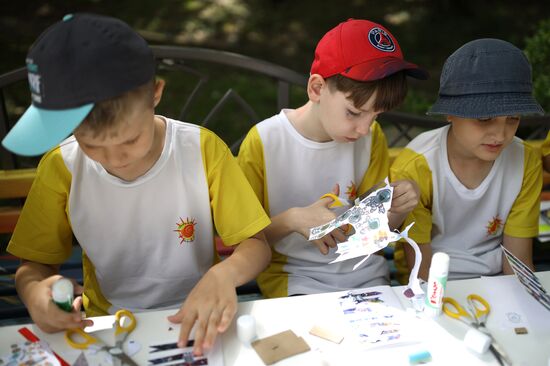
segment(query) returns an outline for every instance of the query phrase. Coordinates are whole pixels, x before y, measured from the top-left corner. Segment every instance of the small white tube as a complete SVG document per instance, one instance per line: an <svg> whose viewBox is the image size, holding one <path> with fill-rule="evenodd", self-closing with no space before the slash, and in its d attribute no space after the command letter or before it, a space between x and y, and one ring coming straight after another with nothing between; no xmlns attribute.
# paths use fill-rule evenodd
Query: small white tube
<svg viewBox="0 0 550 366"><path fill-rule="evenodd" d="M250 315L243 315L238 317L237 322L237 336L243 344L250 344L256 337L256 323L254 317Z"/></svg>
<svg viewBox="0 0 550 366"><path fill-rule="evenodd" d="M469 329L464 338L464 342L467 347L468 348L479 354L485 353L489 348L492 342L492 340L490 336L476 329L472 328L473 329Z"/></svg>

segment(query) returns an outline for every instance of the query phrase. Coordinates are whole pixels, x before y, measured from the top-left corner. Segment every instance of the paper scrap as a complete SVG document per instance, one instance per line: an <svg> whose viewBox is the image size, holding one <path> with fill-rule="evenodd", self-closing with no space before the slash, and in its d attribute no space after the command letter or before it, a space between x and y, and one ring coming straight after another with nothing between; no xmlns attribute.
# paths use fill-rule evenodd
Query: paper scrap
<svg viewBox="0 0 550 366"><path fill-rule="evenodd" d="M339 344L343 341L344 337L343 335L336 331L323 327L315 325L309 332L309 333L316 336L338 344Z"/></svg>

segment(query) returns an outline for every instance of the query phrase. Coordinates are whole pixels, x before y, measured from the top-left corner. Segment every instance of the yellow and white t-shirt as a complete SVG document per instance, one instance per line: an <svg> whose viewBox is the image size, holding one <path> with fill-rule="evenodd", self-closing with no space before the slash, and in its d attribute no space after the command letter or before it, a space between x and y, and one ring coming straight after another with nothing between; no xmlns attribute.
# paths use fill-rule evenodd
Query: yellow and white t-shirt
<svg viewBox="0 0 550 366"><path fill-rule="evenodd" d="M86 156L72 136L44 156L39 164L37 175L8 248L10 253L27 260L49 264L63 263L71 254L73 234L83 249L84 297L86 311L89 316L111 313L123 307L135 311L179 307L200 278L217 260L214 243L214 227L226 245L233 245L255 234L268 225L270 221L228 148L214 133L198 126L161 117L166 121L165 145L159 159L148 172L134 181L128 182L111 175L100 165Z"/></svg>
<svg viewBox="0 0 550 366"><path fill-rule="evenodd" d="M497 274L501 272L503 255L499 246L502 242L503 234L515 237L528 238L538 235L539 196L542 184L541 160L532 148L516 136L510 145L506 147L495 161L488 175L476 189L467 189L453 173L449 165L447 151L447 137L450 125L421 134L412 140L396 159L391 168L391 179L411 179L418 183L420 190L420 203L406 219L404 225L415 222L410 231L410 236L420 244L431 242L433 252L445 252L450 255L449 278L456 279ZM396 265L400 274L407 272L402 247L398 246L395 255Z"/></svg>
<svg viewBox="0 0 550 366"><path fill-rule="evenodd" d="M320 199L323 194L330 192L337 182L340 186L340 194L352 200L388 175L389 161L386 140L380 127L376 122L372 125L370 134L352 143L340 143L333 141L321 143L308 140L298 133L286 116L287 110L282 110L279 114L261 122L251 129L241 146L238 159L240 165L267 212L273 217L290 208L308 206ZM328 255L321 254L316 246L297 233L293 233L276 243L272 243L273 253L271 264L258 278L258 284L266 297L277 297L295 294L309 294L385 284L389 284L389 269L383 256L373 255L358 269L353 272L352 268L361 258L331 264L327 264L336 258L335 249L331 249Z"/></svg>

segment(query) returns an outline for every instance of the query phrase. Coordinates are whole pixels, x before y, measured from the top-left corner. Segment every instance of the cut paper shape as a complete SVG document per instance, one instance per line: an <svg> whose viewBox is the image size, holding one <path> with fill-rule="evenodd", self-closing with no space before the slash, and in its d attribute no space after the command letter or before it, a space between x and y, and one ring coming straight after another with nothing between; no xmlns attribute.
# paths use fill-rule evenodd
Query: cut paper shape
<svg viewBox="0 0 550 366"><path fill-rule="evenodd" d="M421 252L415 241L408 237L408 232L414 223L410 224L401 232L390 230L387 213L390 207L394 189L389 184L388 178L386 178L383 185L379 184L374 186L372 192L365 197L356 199L353 206L329 222L310 229L309 241L322 238L336 229L348 224L354 227L355 232L349 236L347 241L338 243L336 253L340 255L330 263L334 263L364 256L352 269L355 270L367 260L370 255L386 247L389 243L404 239L415 250L415 263L410 275L408 287L403 292L406 297L413 300L415 307L420 306L424 292L420 286L418 278L418 272L422 258Z"/></svg>

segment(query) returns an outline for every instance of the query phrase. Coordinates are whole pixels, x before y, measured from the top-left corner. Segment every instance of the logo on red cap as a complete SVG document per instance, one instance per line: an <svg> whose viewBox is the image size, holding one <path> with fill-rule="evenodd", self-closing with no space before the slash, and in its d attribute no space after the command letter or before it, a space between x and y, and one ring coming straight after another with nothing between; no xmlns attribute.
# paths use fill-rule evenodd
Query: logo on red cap
<svg viewBox="0 0 550 366"><path fill-rule="evenodd" d="M376 27L370 30L368 36L370 43L377 49L381 51L388 52L393 52L395 49L395 45L391 37L387 32L380 28Z"/></svg>

